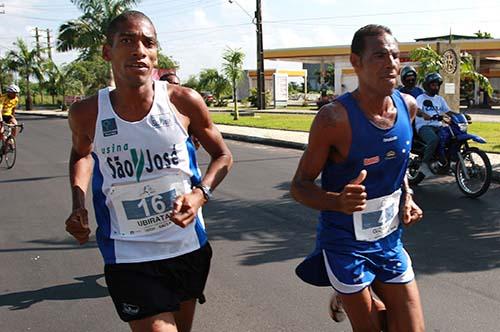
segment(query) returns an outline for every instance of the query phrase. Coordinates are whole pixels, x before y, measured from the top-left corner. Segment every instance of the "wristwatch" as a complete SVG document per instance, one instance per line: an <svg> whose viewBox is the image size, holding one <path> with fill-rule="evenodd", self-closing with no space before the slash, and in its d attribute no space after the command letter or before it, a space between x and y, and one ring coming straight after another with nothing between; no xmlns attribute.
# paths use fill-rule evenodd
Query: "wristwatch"
<svg viewBox="0 0 500 332"><path fill-rule="evenodd" d="M212 197L213 196L212 191L210 187L200 183L194 186L193 185L193 190L194 188L198 188L201 190L206 201L209 201Z"/></svg>

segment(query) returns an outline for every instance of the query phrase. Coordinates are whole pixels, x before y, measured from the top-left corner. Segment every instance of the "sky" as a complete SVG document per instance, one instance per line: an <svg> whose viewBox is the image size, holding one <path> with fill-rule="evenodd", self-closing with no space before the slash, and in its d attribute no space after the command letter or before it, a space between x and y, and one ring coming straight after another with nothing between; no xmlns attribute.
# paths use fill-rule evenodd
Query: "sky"
<svg viewBox="0 0 500 332"><path fill-rule="evenodd" d="M363 0L262 0L263 36L264 49L307 47L335 45L349 45L355 31L366 24L382 24L388 26L399 41L410 42L417 38L449 34L450 30L455 34L473 35L478 30L491 33L495 38L500 38L500 0L423 0L413 1ZM220 68L224 51L229 48L242 50L245 54L244 69L256 69L256 30L252 21L257 0L201 0L142 0L134 9L144 12L155 24L162 52L179 63L178 74L182 81L206 68ZM18 38L24 39L31 48L35 45L35 27L51 30L51 46L55 46L59 26L66 21L79 17L82 13L68 0L0 0L0 20L0 57L13 47L12 43ZM69 63L77 56L75 52L57 53L53 48L53 57L57 64ZM292 64L266 61L265 68L296 68ZM46 45L46 31L41 41Z"/></svg>

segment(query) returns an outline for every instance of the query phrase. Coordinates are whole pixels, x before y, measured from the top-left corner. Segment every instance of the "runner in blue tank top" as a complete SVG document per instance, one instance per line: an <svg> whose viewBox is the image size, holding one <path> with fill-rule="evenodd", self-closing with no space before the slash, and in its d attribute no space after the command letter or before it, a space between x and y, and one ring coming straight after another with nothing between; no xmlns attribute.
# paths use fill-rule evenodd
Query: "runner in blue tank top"
<svg viewBox="0 0 500 332"><path fill-rule="evenodd" d="M324 106L317 115L311 127L308 146L300 162L292 183L291 192L294 198L302 204L321 211L317 231L316 250L297 267L297 275L306 282L318 286L332 286L338 295L339 300L343 305L354 331L379 331L386 328L391 331L424 331L424 322L419 295L410 259L401 242L402 224L410 225L422 218L422 210L413 202L412 194L405 177L412 139L411 123L417 111L415 99L394 89L399 68L399 51L397 43L388 27L369 25L358 30L354 36L351 47L351 63L358 77L359 87L353 92L342 95L334 103ZM321 188L314 181L321 172ZM373 290L382 301L376 299L371 295Z"/></svg>
<svg viewBox="0 0 500 332"><path fill-rule="evenodd" d="M231 153L210 118L209 112L201 96L193 90L152 80L152 72L158 61L158 44L156 31L150 19L141 12L128 11L119 15L109 23L103 54L104 59L111 62L116 88L101 89L97 95L71 105L69 121L72 132L72 147L69 164L73 206L65 228L82 245L89 240L90 231L85 201L88 184L92 177L94 208L97 222L96 239L105 262L104 271L109 292L120 318L129 324L132 331L190 332L197 300L204 302L203 292L210 267L211 252L202 219L201 208L211 197L211 191L224 179L232 164ZM211 157L204 177L200 174L193 145L188 134L188 129L196 136Z"/></svg>

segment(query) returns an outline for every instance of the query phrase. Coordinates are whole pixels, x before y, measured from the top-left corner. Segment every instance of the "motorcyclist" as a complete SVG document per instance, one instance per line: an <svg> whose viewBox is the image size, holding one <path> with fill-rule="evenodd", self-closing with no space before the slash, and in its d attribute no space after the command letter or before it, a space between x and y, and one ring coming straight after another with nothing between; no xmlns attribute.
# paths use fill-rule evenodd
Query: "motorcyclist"
<svg viewBox="0 0 500 332"><path fill-rule="evenodd" d="M408 65L402 68L400 73L401 83L404 85L399 88L399 91L411 95L415 98L424 93L424 92L421 88L416 86L417 78L417 73L414 67Z"/></svg>
<svg viewBox="0 0 500 332"><path fill-rule="evenodd" d="M429 163L440 141L439 133L440 129L443 125L443 121L449 122L451 118L446 114L451 112L450 108L443 97L439 96L439 90L443 80L439 73L434 72L426 75L423 84L425 92L416 98L419 109L415 122L416 130L420 138L424 141L426 145L421 166L419 171L427 177L433 174L429 167ZM446 164L446 160L442 154L439 161L442 165Z"/></svg>

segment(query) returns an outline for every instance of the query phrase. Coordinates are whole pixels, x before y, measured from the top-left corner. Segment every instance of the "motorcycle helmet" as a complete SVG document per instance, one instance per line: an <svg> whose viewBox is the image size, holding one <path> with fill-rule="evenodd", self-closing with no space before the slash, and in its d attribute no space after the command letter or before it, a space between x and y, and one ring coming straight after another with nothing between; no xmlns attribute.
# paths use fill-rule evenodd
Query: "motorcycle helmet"
<svg viewBox="0 0 500 332"><path fill-rule="evenodd" d="M437 82L440 86L443 82L442 76L439 73L435 72L434 73L430 73L426 75L423 83L424 87L433 82Z"/></svg>
<svg viewBox="0 0 500 332"><path fill-rule="evenodd" d="M407 76L412 75L416 77L417 75L417 73L414 67L408 65L402 68L400 74L401 81L403 81L406 77Z"/></svg>
<svg viewBox="0 0 500 332"><path fill-rule="evenodd" d="M12 84L8 86L6 90L7 93L18 93L20 92L20 88L16 85L14 84Z"/></svg>

